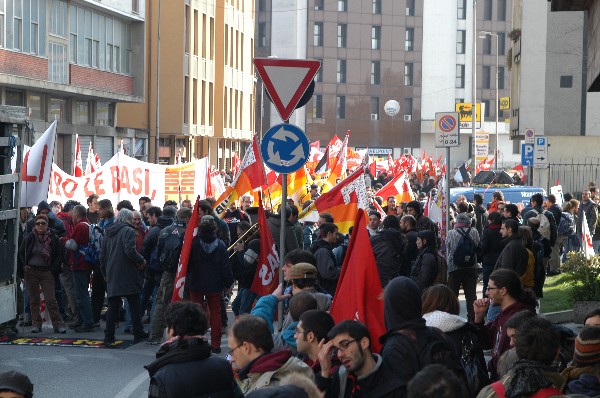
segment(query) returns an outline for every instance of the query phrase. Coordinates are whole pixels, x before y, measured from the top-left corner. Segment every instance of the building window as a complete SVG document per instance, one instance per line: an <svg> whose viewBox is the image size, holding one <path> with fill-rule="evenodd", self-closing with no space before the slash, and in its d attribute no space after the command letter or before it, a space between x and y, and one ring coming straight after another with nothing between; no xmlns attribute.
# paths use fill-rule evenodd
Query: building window
<svg viewBox="0 0 600 398"><path fill-rule="evenodd" d="M500 21L506 21L506 0L497 0L497 20Z"/></svg>
<svg viewBox="0 0 600 398"><path fill-rule="evenodd" d="M96 104L96 125L101 126L114 126L114 105L108 102L98 101Z"/></svg>
<svg viewBox="0 0 600 398"><path fill-rule="evenodd" d="M405 51L413 51L414 47L414 28L406 28L405 33Z"/></svg>
<svg viewBox="0 0 600 398"><path fill-rule="evenodd" d="M336 99L336 117L339 119L345 119L346 111L346 97L344 96L337 96Z"/></svg>
<svg viewBox="0 0 600 398"><path fill-rule="evenodd" d="M315 76L315 82L322 82L323 80L323 72L324 64L323 66L323 61L321 58L321 66L318 71L316 75Z"/></svg>
<svg viewBox="0 0 600 398"><path fill-rule="evenodd" d="M39 50L39 19L38 0L31 0L30 11L30 31L28 32L30 39L30 45L29 52L33 54L38 54Z"/></svg>
<svg viewBox="0 0 600 398"><path fill-rule="evenodd" d="M404 118L405 121L411 121L412 119L413 105L413 99L411 98L405 98L404 100L404 104L403 113L405 117Z"/></svg>
<svg viewBox="0 0 600 398"><path fill-rule="evenodd" d="M323 10L324 6L324 0L314 0L314 9L318 11L321 10ZM263 5L263 9L262 9L264 12L264 2L267 0L259 0Z"/></svg>
<svg viewBox="0 0 600 398"><path fill-rule="evenodd" d="M371 84L376 85L380 84L380 61L371 61Z"/></svg>
<svg viewBox="0 0 600 398"><path fill-rule="evenodd" d="M562 75L564 76L560 76L560 88L572 88L573 86L573 76L571 75Z"/></svg>
<svg viewBox="0 0 600 398"><path fill-rule="evenodd" d="M86 101L74 101L72 105L72 123L79 125L85 125L92 124L91 122L90 103Z"/></svg>
<svg viewBox="0 0 600 398"><path fill-rule="evenodd" d="M482 71L482 87L485 89L490 89L491 87L490 81L491 79L491 67L489 66L483 66Z"/></svg>
<svg viewBox="0 0 600 398"><path fill-rule="evenodd" d="M317 22L314 24L313 33L313 45L316 47L322 47L323 45L323 23L321 22Z"/></svg>
<svg viewBox="0 0 600 398"><path fill-rule="evenodd" d="M413 86L413 63L405 63L404 68L404 85L407 86Z"/></svg>
<svg viewBox="0 0 600 398"><path fill-rule="evenodd" d="M498 69L498 89L504 89L505 87L505 68L501 66Z"/></svg>
<svg viewBox="0 0 600 398"><path fill-rule="evenodd" d="M337 60L337 83L346 83L346 60Z"/></svg>
<svg viewBox="0 0 600 398"><path fill-rule="evenodd" d="M483 54L486 55L490 55L491 53L492 42L491 38L492 39L491 35L486 35L484 39L483 40Z"/></svg>
<svg viewBox="0 0 600 398"><path fill-rule="evenodd" d="M67 122L65 119L66 113L66 105L67 103L65 99L55 98L51 98L50 103L48 109L48 121L52 121L57 120Z"/></svg>
<svg viewBox="0 0 600 398"><path fill-rule="evenodd" d="M138 14L139 12L139 0L132 0L132 13Z"/></svg>
<svg viewBox="0 0 600 398"><path fill-rule="evenodd" d="M23 106L25 105L24 98L25 100L24 92L22 91L12 90L6 89L5 92L5 105L18 106Z"/></svg>
<svg viewBox="0 0 600 398"><path fill-rule="evenodd" d="M456 80L455 84L456 88L464 88L465 86L465 65L456 64Z"/></svg>
<svg viewBox="0 0 600 398"><path fill-rule="evenodd" d="M70 50L69 59L70 62L77 63L78 59L77 55L78 53L78 24L77 13L72 10L70 14L70 35L69 52Z"/></svg>
<svg viewBox="0 0 600 398"><path fill-rule="evenodd" d="M466 0L458 0L457 18L462 20L466 19Z"/></svg>
<svg viewBox="0 0 600 398"><path fill-rule="evenodd" d="M465 54L466 33L466 31L464 30L457 30L457 36L456 53L459 54Z"/></svg>
<svg viewBox="0 0 600 398"><path fill-rule="evenodd" d="M16 50L23 50L23 5L21 0L14 1L13 18L13 39L12 48Z"/></svg>
<svg viewBox="0 0 600 398"><path fill-rule="evenodd" d="M376 49L374 50L380 49L381 33L381 26L372 26L372 32L371 36L372 44L372 49Z"/></svg>
<svg viewBox="0 0 600 398"><path fill-rule="evenodd" d="M313 100L313 110L312 115L313 119L319 119L323 117L322 112L322 95L314 95Z"/></svg>
<svg viewBox="0 0 600 398"><path fill-rule="evenodd" d="M6 45L4 45L5 31L4 27L5 23L4 2L4 0L0 0L0 48L2 48Z"/></svg>
<svg viewBox="0 0 600 398"><path fill-rule="evenodd" d="M266 0L257 0L258 11L261 12L266 10ZM316 10L316 5L318 2L318 0L315 0L315 8Z"/></svg>
<svg viewBox="0 0 600 398"><path fill-rule="evenodd" d="M50 0L50 4L49 33L52 35L58 36L66 38L67 16L67 2L64 0Z"/></svg>
<svg viewBox="0 0 600 398"><path fill-rule="evenodd" d="M499 32L498 35L498 48L497 50L499 55L505 55L506 41L506 34L503 32Z"/></svg>
<svg viewBox="0 0 600 398"><path fill-rule="evenodd" d="M415 1L413 0L406 0L406 16L414 16L415 14Z"/></svg>
<svg viewBox="0 0 600 398"><path fill-rule="evenodd" d="M260 22L258 28L258 47L266 47L266 23L264 22Z"/></svg>
<svg viewBox="0 0 600 398"><path fill-rule="evenodd" d="M492 18L492 1L494 0L484 0L484 20L491 20Z"/></svg>
<svg viewBox="0 0 600 398"><path fill-rule="evenodd" d="M68 60L66 47L67 46L51 42L48 45L49 50L48 67L49 74L48 79L52 82L66 84L68 83Z"/></svg>
<svg viewBox="0 0 600 398"><path fill-rule="evenodd" d="M30 116L31 119L36 120L44 120L45 115L44 108L44 99L45 99L44 95L36 93L29 93L27 97L27 104Z"/></svg>
<svg viewBox="0 0 600 398"><path fill-rule="evenodd" d="M346 12L347 10L347 0L338 0L338 12Z"/></svg>
<svg viewBox="0 0 600 398"><path fill-rule="evenodd" d="M347 25L345 24L338 24L337 31L337 43L338 47L342 48L346 48L347 38Z"/></svg>
<svg viewBox="0 0 600 398"><path fill-rule="evenodd" d="M373 14L381 14L381 0L372 0L372 10Z"/></svg>
<svg viewBox="0 0 600 398"><path fill-rule="evenodd" d="M455 98L455 104L465 103L464 102L464 98Z"/></svg>
<svg viewBox="0 0 600 398"><path fill-rule="evenodd" d="M370 116L371 120L379 120L379 97L371 97L370 100Z"/></svg>
<svg viewBox="0 0 600 398"><path fill-rule="evenodd" d="M488 119L490 116L490 100L483 100L480 102L482 102L484 109L484 118Z"/></svg>

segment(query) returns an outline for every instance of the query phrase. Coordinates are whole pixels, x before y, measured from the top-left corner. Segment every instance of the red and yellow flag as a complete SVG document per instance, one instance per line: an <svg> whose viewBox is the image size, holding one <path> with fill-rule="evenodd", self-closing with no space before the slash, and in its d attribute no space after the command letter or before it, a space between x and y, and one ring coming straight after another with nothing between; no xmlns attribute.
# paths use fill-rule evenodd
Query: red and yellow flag
<svg viewBox="0 0 600 398"><path fill-rule="evenodd" d="M185 280L186 278L188 263L192 245L192 241L198 232L199 216L199 206L200 196L198 196L191 216L186 228L185 234L176 274L173 293L171 301L175 302L183 300Z"/></svg>
<svg viewBox="0 0 600 398"><path fill-rule="evenodd" d="M302 211L298 218L303 218L315 209L320 213L326 212L331 214L340 232L344 233L348 233L349 228L354 225L356 216L359 209L366 209L369 204L369 201L364 180L364 168L359 168L347 178L335 186L334 188L320 196L315 202Z"/></svg>
<svg viewBox="0 0 600 398"><path fill-rule="evenodd" d="M252 146L247 150L241 163L239 171L235 176L232 182L221 195L217 200L214 206L214 210L219 217L223 217L228 206L239 198L245 194L256 190L259 191L266 186L263 164L258 146L257 136L255 136Z"/></svg>
<svg viewBox="0 0 600 398"><path fill-rule="evenodd" d="M406 173L402 172L401 174L397 175L380 190L377 192L377 196L379 196L383 198L384 205L387 205L387 198L393 195L398 203L403 202L408 202L412 201L414 196L411 188L406 177Z"/></svg>
<svg viewBox="0 0 600 398"><path fill-rule="evenodd" d="M251 289L252 291L260 296L269 295L276 289L279 283L279 264L280 266L279 256L269 227L267 221L262 202L259 198L258 211L258 223L260 234L260 253L258 259L257 267Z"/></svg>
<svg viewBox="0 0 600 398"><path fill-rule="evenodd" d="M298 170L287 175L287 196L292 198L297 206L301 202L301 198L310 192L309 188L312 183L312 180L307 171L305 166ZM273 184L270 190L271 204L275 210L281 202L282 196L282 176L281 174L277 177L277 181Z"/></svg>

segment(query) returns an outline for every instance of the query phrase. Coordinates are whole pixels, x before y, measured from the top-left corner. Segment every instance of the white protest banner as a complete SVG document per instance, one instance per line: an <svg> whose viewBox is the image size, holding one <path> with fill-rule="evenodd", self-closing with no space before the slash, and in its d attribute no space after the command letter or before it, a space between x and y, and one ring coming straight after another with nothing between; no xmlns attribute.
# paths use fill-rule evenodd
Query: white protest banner
<svg viewBox="0 0 600 398"><path fill-rule="evenodd" d="M36 206L43 200L47 200L48 196L54 149L56 134L57 123L55 120L25 155L21 171L22 177L20 207L29 207Z"/></svg>

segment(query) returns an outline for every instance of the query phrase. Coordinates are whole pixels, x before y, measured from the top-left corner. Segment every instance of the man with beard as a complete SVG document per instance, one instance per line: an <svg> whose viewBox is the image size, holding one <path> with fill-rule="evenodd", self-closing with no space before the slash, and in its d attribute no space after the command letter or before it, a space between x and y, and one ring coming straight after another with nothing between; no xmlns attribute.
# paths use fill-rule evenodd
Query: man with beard
<svg viewBox="0 0 600 398"><path fill-rule="evenodd" d="M380 355L371 352L371 337L366 326L354 320L345 320L336 325L328 334L329 341L321 340L318 358L321 368L321 373L315 377L320 390L325 392L327 398L362 397L406 397L406 384L408 379L395 375L389 365ZM331 375L331 360L332 356L342 363Z"/></svg>

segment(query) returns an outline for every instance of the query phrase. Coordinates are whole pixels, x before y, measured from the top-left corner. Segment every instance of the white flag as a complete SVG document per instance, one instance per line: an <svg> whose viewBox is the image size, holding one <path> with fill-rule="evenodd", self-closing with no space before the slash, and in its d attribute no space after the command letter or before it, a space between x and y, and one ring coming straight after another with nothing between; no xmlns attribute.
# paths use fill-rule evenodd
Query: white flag
<svg viewBox="0 0 600 398"><path fill-rule="evenodd" d="M585 212L582 212L582 219L581 223L582 227L581 234L581 238L582 244L581 249L584 255L589 258L595 255L592 243L592 239L587 221L586 217Z"/></svg>
<svg viewBox="0 0 600 398"><path fill-rule="evenodd" d="M22 177L20 207L29 207L36 206L43 200L47 200L52 166L57 124L56 119L25 155L22 167Z"/></svg>

